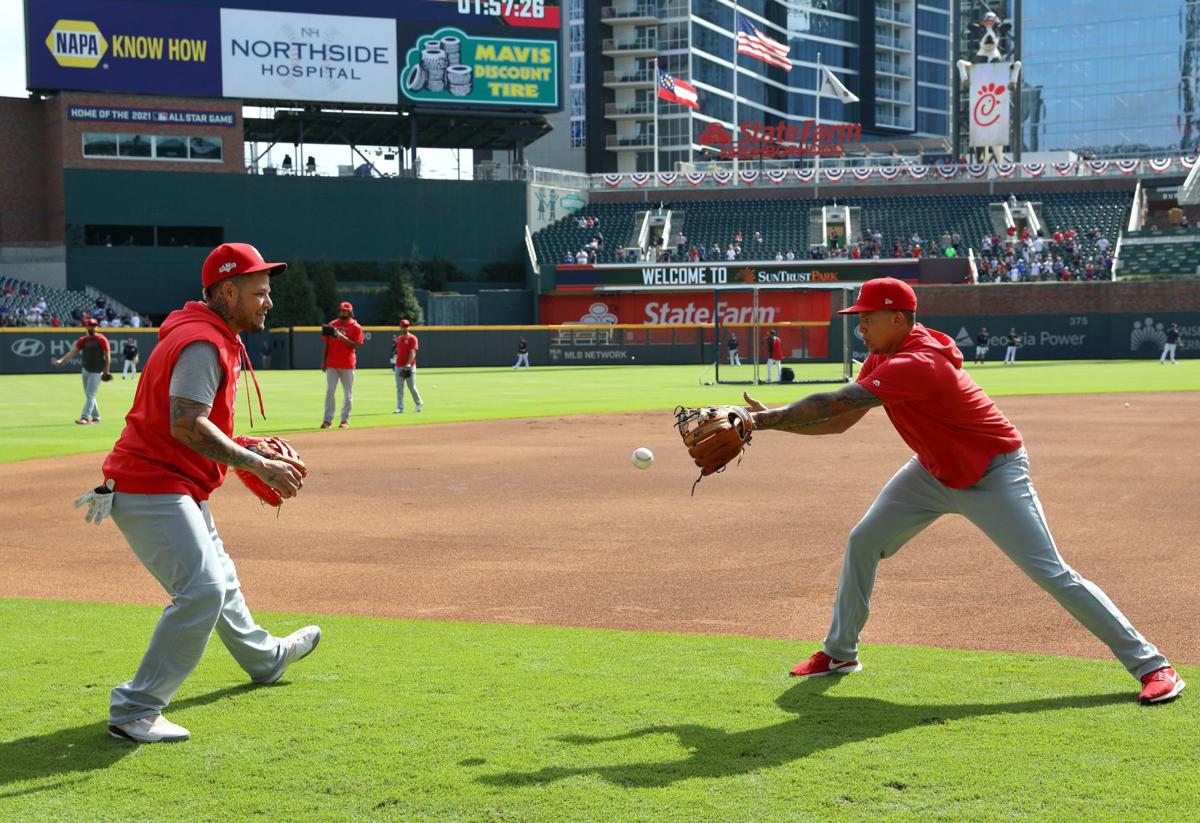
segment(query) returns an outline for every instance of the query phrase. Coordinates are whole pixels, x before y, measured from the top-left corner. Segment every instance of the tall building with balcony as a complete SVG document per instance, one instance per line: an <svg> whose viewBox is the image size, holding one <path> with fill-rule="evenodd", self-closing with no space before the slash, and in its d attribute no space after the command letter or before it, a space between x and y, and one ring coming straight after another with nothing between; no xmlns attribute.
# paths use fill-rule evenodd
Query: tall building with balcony
<svg viewBox="0 0 1200 823"><path fill-rule="evenodd" d="M588 172L653 171L657 144L659 169L668 170L704 163L711 156L696 138L714 121L736 133L735 123L796 124L819 117L821 123L862 123L863 141L891 136L945 138L951 134L951 91L950 0L603 0L587 4L579 23L586 43L584 107L587 113L581 126ZM790 72L736 52L736 16L741 14L769 38L789 45ZM700 108L692 110L663 101L658 102L657 141L655 137L656 63L665 71L696 86ZM826 96L817 101L818 65L828 66L861 101L847 104Z"/></svg>

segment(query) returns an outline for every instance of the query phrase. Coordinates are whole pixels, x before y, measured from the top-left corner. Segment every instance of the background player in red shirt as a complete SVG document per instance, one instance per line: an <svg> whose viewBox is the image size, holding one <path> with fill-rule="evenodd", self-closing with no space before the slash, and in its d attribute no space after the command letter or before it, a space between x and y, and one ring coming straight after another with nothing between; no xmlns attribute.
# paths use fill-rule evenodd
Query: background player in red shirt
<svg viewBox="0 0 1200 823"><path fill-rule="evenodd" d="M235 243L217 246L202 266L205 302L190 302L167 317L145 365L124 430L103 465L105 483L76 502L89 502L88 521L99 524L109 512L133 551L172 599L154 630L148 648L133 678L112 689L108 730L112 737L146 743L187 740L189 731L166 720L161 713L200 660L214 630L253 683L274 684L290 664L310 653L320 639L320 628L310 625L280 639L256 624L244 600L233 561L226 552L206 500L222 484L228 466L248 470L288 499L301 488L301 475L287 462L265 458L233 442L234 406L239 375L250 362L239 336L243 332L261 332L271 303L269 277L286 269L286 264L265 262L253 246Z"/></svg>
<svg viewBox="0 0 1200 823"><path fill-rule="evenodd" d="M400 333L394 340L395 356L394 368L397 399L394 414L402 414L404 410L404 387L406 383L416 405L417 414L422 411L422 400L415 383L416 362L419 342L416 336L409 331L410 321L405 318L400 321Z"/></svg>
<svg viewBox="0 0 1200 823"><path fill-rule="evenodd" d="M322 429L330 428L335 411L335 392L339 381L343 388L343 401L340 428L348 428L352 405L353 387L356 364L356 349L364 340L363 329L353 317L353 305L349 302L341 302L338 317L325 326L333 331L325 336L325 349L322 369L326 374L327 388Z"/></svg>
<svg viewBox="0 0 1200 823"><path fill-rule="evenodd" d="M906 283L889 277L866 282L855 305L840 312L858 314L861 334L870 352L855 382L833 393L818 393L784 407L769 409L746 395L755 428L806 434L840 434L858 422L873 407L881 405L903 440L917 453L890 480L850 535L843 558L831 627L822 649L792 669L793 676L843 674L862 670L857 658L859 636L867 620L877 567L943 514L960 513L979 527L1014 563L1105 644L1143 686L1139 699L1145 703L1167 701L1180 693L1185 685L1164 657L1135 628L1099 588L1072 569L1059 554L1031 480L1028 459L1020 434L962 367L963 357L949 336L915 323L916 295Z"/></svg>
<svg viewBox="0 0 1200 823"><path fill-rule="evenodd" d="M81 414L76 423L82 425L100 422L100 413L96 396L101 380L110 380L111 350L110 343L104 335L95 331L98 323L94 318L89 317L84 320L86 334L78 339L72 349L60 358L52 360L53 366L60 367L79 354L82 362L82 377L85 399Z"/></svg>
<svg viewBox="0 0 1200 823"><path fill-rule="evenodd" d="M781 365L783 357L783 348L781 339L775 329L770 329L765 342L766 354L766 382L771 382L772 368L776 375L776 382L781 382Z"/></svg>

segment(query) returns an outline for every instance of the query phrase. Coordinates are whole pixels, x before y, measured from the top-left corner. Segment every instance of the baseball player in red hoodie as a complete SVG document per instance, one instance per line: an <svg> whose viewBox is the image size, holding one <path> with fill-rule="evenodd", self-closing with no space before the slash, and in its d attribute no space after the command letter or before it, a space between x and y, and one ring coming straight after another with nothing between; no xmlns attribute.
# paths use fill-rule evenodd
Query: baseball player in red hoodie
<svg viewBox="0 0 1200 823"><path fill-rule="evenodd" d="M1108 647L1129 672L1142 683L1140 702L1157 703L1175 698L1186 685L1153 644L1144 638L1098 586L1080 576L1059 554L1034 487L1021 435L962 367L963 357L949 336L915 323L916 295L907 284L891 277L866 282L855 305L839 313L857 314L863 338L870 352L855 382L835 392L815 394L784 407L769 409L746 395L755 429L775 429L801 434L836 434L848 430L874 406L882 406L903 440L917 453L890 480L850 535L842 562L831 627L821 650L792 668L793 676L815 676L859 672L858 641L869 614L869 604L879 561L892 555L943 514L959 513L978 526L1012 561Z"/></svg>
<svg viewBox="0 0 1200 823"><path fill-rule="evenodd" d="M233 442L234 405L239 374L250 362L238 334L262 331L270 303L270 278L286 269L286 264L265 262L254 246L230 242L211 251L202 268L204 302L191 302L169 315L159 330L159 341L148 359L122 434L103 464L105 484L79 499L89 503L88 522L99 523L109 512L136 555L172 598L163 612L136 674L112 690L108 731L112 737L144 743L187 740L190 732L161 716L172 697L199 662L214 629L236 661L255 683L274 684L290 664L310 653L320 640L320 628L311 625L279 639L255 623L243 597L234 564L225 550L206 500L222 484L229 466L249 471L286 498L294 497L302 483L301 474L287 462L265 458Z"/></svg>

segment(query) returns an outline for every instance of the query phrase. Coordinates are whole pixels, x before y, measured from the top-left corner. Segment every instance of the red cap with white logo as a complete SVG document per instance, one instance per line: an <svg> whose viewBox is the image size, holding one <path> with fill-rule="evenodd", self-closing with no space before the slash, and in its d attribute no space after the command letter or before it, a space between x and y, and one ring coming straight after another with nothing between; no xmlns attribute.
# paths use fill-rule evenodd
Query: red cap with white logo
<svg viewBox="0 0 1200 823"><path fill-rule="evenodd" d="M207 257L202 268L202 287L207 288L229 277L264 271L268 271L270 276L274 276L284 271L287 267L287 263L266 262L254 246L243 243L226 243L215 248Z"/></svg>
<svg viewBox="0 0 1200 823"><path fill-rule="evenodd" d="M916 295L912 288L904 281L889 277L875 279L865 282L862 286L857 303L836 313L840 314L862 313L880 310L915 311L917 306Z"/></svg>

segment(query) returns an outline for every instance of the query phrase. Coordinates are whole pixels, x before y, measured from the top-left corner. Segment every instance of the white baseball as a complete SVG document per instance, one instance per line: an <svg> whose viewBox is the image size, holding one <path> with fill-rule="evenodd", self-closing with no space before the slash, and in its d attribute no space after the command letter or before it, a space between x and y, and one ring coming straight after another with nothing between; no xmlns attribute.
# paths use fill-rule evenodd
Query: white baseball
<svg viewBox="0 0 1200 823"><path fill-rule="evenodd" d="M634 450L631 456L631 461L636 468L643 469L648 469L654 460L654 455L649 448L641 447Z"/></svg>

